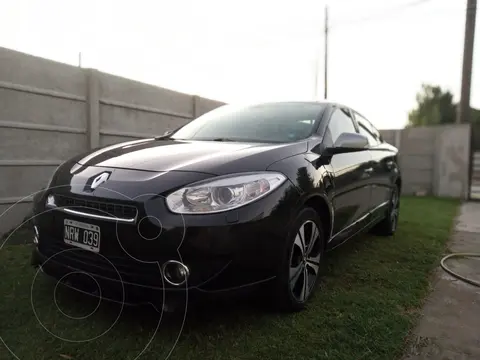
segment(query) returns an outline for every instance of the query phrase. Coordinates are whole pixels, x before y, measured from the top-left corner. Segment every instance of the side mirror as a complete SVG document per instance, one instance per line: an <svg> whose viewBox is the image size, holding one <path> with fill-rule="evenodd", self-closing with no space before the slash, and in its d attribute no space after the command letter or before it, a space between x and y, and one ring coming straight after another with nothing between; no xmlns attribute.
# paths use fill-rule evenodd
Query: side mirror
<svg viewBox="0 0 480 360"><path fill-rule="evenodd" d="M337 139L332 147L326 148L326 152L330 155L345 153L360 151L365 150L369 144L368 139L366 136L356 133L350 133L344 132L346 133L341 133Z"/></svg>

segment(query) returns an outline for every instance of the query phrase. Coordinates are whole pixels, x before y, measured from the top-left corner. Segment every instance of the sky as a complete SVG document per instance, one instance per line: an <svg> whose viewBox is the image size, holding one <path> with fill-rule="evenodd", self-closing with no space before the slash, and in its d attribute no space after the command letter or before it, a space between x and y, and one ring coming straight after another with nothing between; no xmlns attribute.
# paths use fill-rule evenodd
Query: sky
<svg viewBox="0 0 480 360"><path fill-rule="evenodd" d="M453 92L457 101L460 93L466 1L450 0L333 0L329 1L309 0L282 1L278 0L235 1L217 0L128 0L84 0L75 2L64 0L3 0L0 15L0 46L78 66L81 51L83 66L186 93L194 94L230 103L294 100L322 100L324 93L324 6L329 6L328 99L343 103L362 113L380 129L401 128L406 124L409 112L415 105L415 96L422 83L437 84ZM472 106L480 108L480 70L474 66L480 64L480 32L477 19L471 101ZM317 86L315 91L315 76L318 71ZM413 2L420 4L405 7Z"/></svg>

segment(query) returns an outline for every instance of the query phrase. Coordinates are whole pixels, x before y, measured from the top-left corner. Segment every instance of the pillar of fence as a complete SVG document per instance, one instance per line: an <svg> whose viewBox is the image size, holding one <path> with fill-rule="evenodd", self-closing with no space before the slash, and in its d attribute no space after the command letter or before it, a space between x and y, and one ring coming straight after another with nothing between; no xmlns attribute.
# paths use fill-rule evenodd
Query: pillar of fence
<svg viewBox="0 0 480 360"><path fill-rule="evenodd" d="M87 133L89 148L94 149L100 145L100 91L99 86L98 71L94 69L86 69L87 83L87 92L86 96L87 102L86 101L87 111Z"/></svg>

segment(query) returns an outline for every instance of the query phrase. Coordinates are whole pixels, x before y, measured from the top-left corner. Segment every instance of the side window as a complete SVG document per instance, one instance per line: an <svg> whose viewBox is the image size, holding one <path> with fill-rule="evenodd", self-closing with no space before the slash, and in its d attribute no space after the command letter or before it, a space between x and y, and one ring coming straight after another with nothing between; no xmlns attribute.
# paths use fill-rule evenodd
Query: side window
<svg viewBox="0 0 480 360"><path fill-rule="evenodd" d="M372 124L372 123L367 120L368 119L363 118L365 122L369 125L369 130L370 128L371 132L378 141L380 143L382 142L382 138L380 133Z"/></svg>
<svg viewBox="0 0 480 360"><path fill-rule="evenodd" d="M370 146L375 146L381 143L381 138L379 132L373 127L369 121L359 114L355 112L355 119L356 119L359 126L359 130L360 134L365 135L368 139Z"/></svg>
<svg viewBox="0 0 480 360"><path fill-rule="evenodd" d="M331 143L335 142L340 134L346 132L356 133L356 130L350 112L344 109L339 108L334 111L332 115L328 126L326 135L330 137Z"/></svg>

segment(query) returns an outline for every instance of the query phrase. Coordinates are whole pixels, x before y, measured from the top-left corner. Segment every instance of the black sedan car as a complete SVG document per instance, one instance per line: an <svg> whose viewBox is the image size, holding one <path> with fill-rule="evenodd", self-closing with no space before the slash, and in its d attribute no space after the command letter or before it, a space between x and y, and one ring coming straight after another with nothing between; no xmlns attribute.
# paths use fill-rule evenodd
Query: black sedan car
<svg viewBox="0 0 480 360"><path fill-rule="evenodd" d="M314 293L326 252L359 233L370 230L380 235L390 236L395 232L399 213L399 196L402 184L397 158L397 149L383 141L379 133L365 117L348 107L331 102L278 102L243 106L222 106L163 136L111 145L74 157L58 167L45 190L37 195L34 202L34 248L31 263L47 274L76 288L110 300L128 303L158 300L163 303L171 294L211 294L260 287L275 306L292 311L301 310Z"/></svg>

